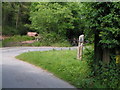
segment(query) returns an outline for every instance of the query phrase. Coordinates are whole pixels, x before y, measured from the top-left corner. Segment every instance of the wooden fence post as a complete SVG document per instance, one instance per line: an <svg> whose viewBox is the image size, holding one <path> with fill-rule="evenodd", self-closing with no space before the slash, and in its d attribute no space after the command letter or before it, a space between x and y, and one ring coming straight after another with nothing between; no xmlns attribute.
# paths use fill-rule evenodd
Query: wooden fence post
<svg viewBox="0 0 120 90"><path fill-rule="evenodd" d="M80 35L79 37L78 46L77 55L77 59L82 60L83 47L84 39L84 35Z"/></svg>

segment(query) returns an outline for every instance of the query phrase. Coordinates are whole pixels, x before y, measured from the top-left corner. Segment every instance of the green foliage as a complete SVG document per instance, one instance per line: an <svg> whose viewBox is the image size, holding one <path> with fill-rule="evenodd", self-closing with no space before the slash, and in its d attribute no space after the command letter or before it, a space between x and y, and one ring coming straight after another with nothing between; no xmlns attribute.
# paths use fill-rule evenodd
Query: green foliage
<svg viewBox="0 0 120 90"><path fill-rule="evenodd" d="M36 30L37 31L42 34L43 32L50 33L56 33L58 36L58 34L62 37L70 37L70 35L72 36L76 34L80 34L83 30L81 29L82 25L80 26L81 23L80 22L81 19L79 11L80 11L80 3L66 3L68 2L64 3L65 2L61 3L57 3L45 2L42 2L38 3L32 3L30 15L31 24L30 25L26 25L29 27Z"/></svg>
<svg viewBox="0 0 120 90"><path fill-rule="evenodd" d="M100 61L99 66L96 66L95 64L94 68L96 68L94 74L95 72L95 78L98 82L99 81L100 84L105 86L107 88L120 88L119 85L120 87L120 80L119 76L120 74L120 70L119 65L118 67L115 63L111 63L108 65L106 65L101 62Z"/></svg>
<svg viewBox="0 0 120 90"><path fill-rule="evenodd" d="M40 40L35 42L31 44L28 45L35 46L53 46L62 47L66 47L71 46L69 42L64 38L59 35L58 35L55 33L42 33L44 34L40 34Z"/></svg>
<svg viewBox="0 0 120 90"><path fill-rule="evenodd" d="M93 64L94 56L94 46L92 45L88 45L84 47L85 49L83 53L84 53L83 55L83 59L84 58L87 60L88 64L91 64L89 65ZM86 56L87 56L87 57L86 58Z"/></svg>
<svg viewBox="0 0 120 90"><path fill-rule="evenodd" d="M84 51L84 55L83 57L86 61L87 59L88 64L91 68L91 72L88 79L85 79L84 84L84 85L88 85L88 87L95 88L117 88L115 89L120 88L119 85L120 87L120 80L119 76L120 74L120 70L119 65L115 64L115 60L114 56L110 57L112 58L112 60L109 64L105 65L107 64L104 64L101 60L97 66L94 62L94 51L92 46L87 46L89 47L86 47Z"/></svg>
<svg viewBox="0 0 120 90"><path fill-rule="evenodd" d="M2 13L3 19L2 17L3 27L3 34L6 35L26 34L27 31L36 31L40 33L41 34L45 33L44 32L49 34L49 33L53 34L56 33L56 35L60 35L62 37L66 37L70 39L74 38L72 37L77 37L84 32L85 36L85 40L90 40L88 41L93 42L94 40L94 35L97 31L99 34L100 39L99 44L104 48L109 47L107 48L112 48L119 47L120 45L120 39L119 41L120 35L120 28L119 30L120 24L119 25L120 19L120 17L119 19L120 13L120 9L119 2L106 2L90 3L68 2L39 2L35 3L15 2L4 2L2 5ZM30 9L29 7L30 5Z"/></svg>
<svg viewBox="0 0 120 90"><path fill-rule="evenodd" d="M24 26L26 23L30 23L29 19L28 21L29 15L29 8L28 8L30 5L30 3L20 2L3 2L2 5L2 26L3 30L1 31L3 31L3 35L22 35L26 34L26 33L29 29Z"/></svg>
<svg viewBox="0 0 120 90"><path fill-rule="evenodd" d="M31 13L30 16L31 14L30 20L32 21L32 25L31 26L35 29L40 31L38 32L52 32L50 31L54 32L53 31L57 33L61 33L59 34L64 35L66 34L66 31L64 29L68 28L66 27L70 27L72 26L70 22L71 22L71 19L68 18L71 18L72 12L71 14L70 10L57 3L37 3L37 5L35 4L34 6L34 3L32 7L35 7L31 9ZM65 19L68 19L67 23L68 22L67 24L65 20ZM62 22L64 23L61 23Z"/></svg>
<svg viewBox="0 0 120 90"><path fill-rule="evenodd" d="M66 40L58 36L55 38L56 34L55 35L50 33L51 34L43 34L43 37L42 35L40 41L36 41L32 43L27 43L29 44L25 43L27 44L23 44L20 42L25 41L33 40L36 38L32 37L26 36L15 35L2 41L3 48L5 46L50 46L63 47L67 47L71 46L69 42Z"/></svg>
<svg viewBox="0 0 120 90"><path fill-rule="evenodd" d="M64 42L64 38L59 35L60 34L52 33L43 33L42 36L42 41L45 42L43 41L50 43L50 44L53 43L58 42L59 40L59 42L63 40Z"/></svg>
<svg viewBox="0 0 120 90"><path fill-rule="evenodd" d="M86 35L90 37L89 34L94 34L98 33L100 38L99 44L102 45L103 48L114 48L120 46L120 28L119 30L120 26L120 17L119 19L120 15L120 11L119 13L120 9L120 2L100 2L96 3L83 3L83 7L82 7L84 18L82 19L86 20L86 25L87 23L86 27L88 27L88 30L85 31Z"/></svg>
<svg viewBox="0 0 120 90"><path fill-rule="evenodd" d="M119 41L118 37L119 39L120 29L117 28L117 29L113 27L111 28L106 28L102 29L105 30L100 32L100 38L101 36L102 40L100 40L100 43L104 44L103 45L103 47L114 48L120 45L120 39Z"/></svg>
<svg viewBox="0 0 120 90"><path fill-rule="evenodd" d="M4 26L4 28L2 30L2 34L5 35L17 35L18 34L18 30L16 28L9 26Z"/></svg>

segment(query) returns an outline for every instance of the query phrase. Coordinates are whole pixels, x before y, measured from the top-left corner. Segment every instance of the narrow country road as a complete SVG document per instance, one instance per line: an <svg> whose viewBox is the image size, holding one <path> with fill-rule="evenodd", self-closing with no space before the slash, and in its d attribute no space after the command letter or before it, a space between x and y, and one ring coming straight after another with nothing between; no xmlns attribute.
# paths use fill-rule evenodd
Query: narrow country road
<svg viewBox="0 0 120 90"><path fill-rule="evenodd" d="M30 64L26 62L25 62L15 59L15 55L16 56L24 52L33 51L40 51L51 50L54 48L50 47L8 47L0 49L1 51L2 49L2 88L75 88L75 87L60 79L56 77L52 74L42 69ZM61 48L56 48L54 49L60 50ZM64 49L70 49L68 48L62 48ZM74 49L73 47L72 49Z"/></svg>

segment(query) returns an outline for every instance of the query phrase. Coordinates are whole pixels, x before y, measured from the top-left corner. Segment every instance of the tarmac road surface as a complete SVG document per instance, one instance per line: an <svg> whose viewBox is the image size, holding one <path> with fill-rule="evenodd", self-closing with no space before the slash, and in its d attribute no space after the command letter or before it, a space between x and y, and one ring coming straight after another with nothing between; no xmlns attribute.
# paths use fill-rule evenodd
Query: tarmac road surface
<svg viewBox="0 0 120 90"><path fill-rule="evenodd" d="M75 88L75 87L64 81L56 77L52 74L48 72L47 71L37 67L33 65L26 62L15 59L15 55L16 56L24 52L33 51L42 51L51 50L54 48L52 47L5 47L7 48L3 48L1 49L0 47L0 49L2 52L2 88ZM56 48L54 49L60 50L62 49L60 48ZM63 49L68 49L70 48L61 48ZM70 49L75 49L76 48L72 48Z"/></svg>

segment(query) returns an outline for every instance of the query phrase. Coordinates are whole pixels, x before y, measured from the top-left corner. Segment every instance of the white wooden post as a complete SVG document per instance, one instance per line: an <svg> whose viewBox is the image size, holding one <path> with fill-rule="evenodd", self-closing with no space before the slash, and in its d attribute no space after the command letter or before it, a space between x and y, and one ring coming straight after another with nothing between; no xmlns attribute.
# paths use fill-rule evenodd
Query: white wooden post
<svg viewBox="0 0 120 90"><path fill-rule="evenodd" d="M82 60L82 56L83 48L84 39L84 35L80 35L79 37L78 46L77 55L77 59Z"/></svg>

